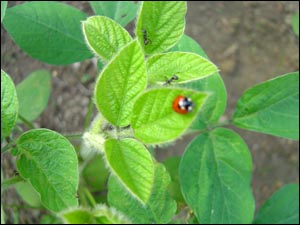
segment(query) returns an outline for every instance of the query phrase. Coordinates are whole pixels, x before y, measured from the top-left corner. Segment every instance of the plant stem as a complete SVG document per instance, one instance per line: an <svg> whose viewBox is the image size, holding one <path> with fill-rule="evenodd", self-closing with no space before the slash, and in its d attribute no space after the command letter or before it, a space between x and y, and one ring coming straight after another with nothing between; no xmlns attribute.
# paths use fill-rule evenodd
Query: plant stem
<svg viewBox="0 0 300 225"><path fill-rule="evenodd" d="M29 121L25 118L19 114L18 115L19 119L26 125L31 129L35 129L34 125Z"/></svg>
<svg viewBox="0 0 300 225"><path fill-rule="evenodd" d="M84 192L87 198L91 204L93 208L97 205L97 204L94 198L90 192L87 188L84 188Z"/></svg>
<svg viewBox="0 0 300 225"><path fill-rule="evenodd" d="M94 103L93 98L91 98L88 106L88 111L85 118L84 125L84 129L85 131L88 126L89 126L92 115Z"/></svg>
<svg viewBox="0 0 300 225"><path fill-rule="evenodd" d="M5 180L1 183L1 187L2 191L19 182L24 181L23 178L22 178L18 175L13 177L12 177Z"/></svg>
<svg viewBox="0 0 300 225"><path fill-rule="evenodd" d="M14 147L15 143L13 142L11 142L9 143L2 148L1 150L1 154L9 150Z"/></svg>
<svg viewBox="0 0 300 225"><path fill-rule="evenodd" d="M62 135L68 139L81 139L82 137L82 133L79 133L75 134L68 134Z"/></svg>

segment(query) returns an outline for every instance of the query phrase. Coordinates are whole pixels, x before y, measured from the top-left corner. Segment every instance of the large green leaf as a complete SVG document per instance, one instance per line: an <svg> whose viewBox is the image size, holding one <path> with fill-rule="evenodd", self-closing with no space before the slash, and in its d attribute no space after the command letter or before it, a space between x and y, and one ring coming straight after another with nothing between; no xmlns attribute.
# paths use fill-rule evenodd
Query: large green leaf
<svg viewBox="0 0 300 225"><path fill-rule="evenodd" d="M227 97L224 83L219 73L220 72L216 72L212 76L204 77L203 79L181 84L179 86L193 89L199 91L206 91L210 93L205 103L201 109L199 113L192 126L192 128L197 129L202 129L206 128L207 124L217 122L222 114L223 114L226 108L226 101ZM208 59L208 57L204 51L198 43L190 37L186 35L183 35L179 42L170 51L181 51L192 52L198 54L203 57Z"/></svg>
<svg viewBox="0 0 300 225"><path fill-rule="evenodd" d="M137 99L134 105L133 116L131 123L134 132L134 136L144 143L151 144L171 141L179 137L189 126L195 118L202 105L206 98L207 93L193 91L193 90L174 88L158 88L147 91ZM186 114L180 114L174 111L172 107L173 101L179 96L188 96L193 102L194 106L192 111Z"/></svg>
<svg viewBox="0 0 300 225"><path fill-rule="evenodd" d="M13 82L9 76L2 69L1 72L1 137L5 137L9 135L12 131L15 126L17 120L18 110L18 102L16 90Z"/></svg>
<svg viewBox="0 0 300 225"><path fill-rule="evenodd" d="M250 130L293 139L298 140L299 138L299 72L294 72L283 75L254 86L243 93L242 97L238 100L235 112L233 117L233 121L236 126Z"/></svg>
<svg viewBox="0 0 300 225"><path fill-rule="evenodd" d="M264 204L259 210L254 221L255 224L299 224L299 184L290 184L283 187L279 190L274 193Z"/></svg>
<svg viewBox="0 0 300 225"><path fill-rule="evenodd" d="M90 4L95 14L100 15L106 16L114 20L124 27L135 18L139 6L139 2L129 1L90 1Z"/></svg>
<svg viewBox="0 0 300 225"><path fill-rule="evenodd" d="M57 212L78 204L76 194L78 183L78 162L75 150L69 141L64 137L53 131L45 129L37 129L35 130L31 130L21 135L17 142L17 153L18 157L17 162L17 167L19 172L22 177L30 182L36 191L40 194L42 203L51 210Z"/></svg>
<svg viewBox="0 0 300 225"><path fill-rule="evenodd" d="M216 224L221 223L228 224L251 223L252 221L255 207L250 185L252 166L250 153L245 143L237 134L230 130L222 128L218 128L208 133L204 133L195 138L187 148L182 158L179 169L179 177L183 194L186 201L193 210L199 222L204 223Z"/></svg>
<svg viewBox="0 0 300 225"><path fill-rule="evenodd" d="M17 91L18 98L20 106L19 110L19 114L27 120L32 121L36 119L43 111L47 105L51 90L51 76L49 72L44 70L40 70L32 73L16 87Z"/></svg>
<svg viewBox="0 0 300 225"><path fill-rule="evenodd" d="M109 64L105 67L96 83L95 92L95 100L98 109L108 121L117 126L127 126L129 123L132 115L133 105L138 94L144 90L146 86L146 72L143 54L140 45L136 40L123 48Z"/></svg>
<svg viewBox="0 0 300 225"><path fill-rule="evenodd" d="M108 139L105 143L105 158L109 166L113 173L122 183L131 194L144 204L148 201L151 191L153 185L154 175L154 168L151 156L147 149L140 143L133 139L126 139L118 140L112 139Z"/></svg>
<svg viewBox="0 0 300 225"><path fill-rule="evenodd" d="M200 79L208 76L213 74L218 71L217 67L211 62L203 57L193 53L185 52L168 52L170 53L156 54L154 55L147 60L147 69L148 79L150 83L163 83L175 74L179 78L174 83L181 83Z"/></svg>
<svg viewBox="0 0 300 225"><path fill-rule="evenodd" d="M93 52L103 60L106 61L110 60L119 50L132 40L132 39L129 33L115 21L107 17L103 16L94 16L89 18L82 23L84 35L88 45Z"/></svg>
<svg viewBox="0 0 300 225"><path fill-rule="evenodd" d="M68 64L84 60L92 56L86 45L82 34L80 21L86 19L86 15L80 11L72 7L65 4L54 2L29 2L7 9L5 18L3 22L5 27L13 39L20 47L23 50L33 57L47 63L60 65L64 64Z"/></svg>
<svg viewBox="0 0 300 225"><path fill-rule="evenodd" d="M146 54L151 54L158 53L166 51L178 42L178 41L184 32L185 20L185 16L187 9L186 2L182 1L143 1L140 12L137 21L136 29L135 33L139 41L143 47Z"/></svg>
<svg viewBox="0 0 300 225"><path fill-rule="evenodd" d="M112 176L110 177L108 185L108 200L109 204L125 214L131 219L133 223L138 224L164 224L170 222L170 221L176 210L176 203L170 196L168 192L168 186L170 182L170 178L165 168L160 164L155 165L155 172L154 185L149 199L145 206L134 198L132 196L116 178Z"/></svg>

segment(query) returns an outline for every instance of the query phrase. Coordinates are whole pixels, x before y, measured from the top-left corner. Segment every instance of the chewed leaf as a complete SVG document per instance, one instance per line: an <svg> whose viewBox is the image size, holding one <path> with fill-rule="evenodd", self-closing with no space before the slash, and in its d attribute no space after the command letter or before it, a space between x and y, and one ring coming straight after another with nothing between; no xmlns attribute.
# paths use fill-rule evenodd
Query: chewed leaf
<svg viewBox="0 0 300 225"><path fill-rule="evenodd" d="M173 83L181 83L199 79L206 77L213 74L218 71L217 67L213 63L206 59L196 54L187 52L168 52L170 53L157 54L149 58L147 62L147 71L150 83L165 83L166 79L170 79L172 76L177 75L177 80Z"/></svg>

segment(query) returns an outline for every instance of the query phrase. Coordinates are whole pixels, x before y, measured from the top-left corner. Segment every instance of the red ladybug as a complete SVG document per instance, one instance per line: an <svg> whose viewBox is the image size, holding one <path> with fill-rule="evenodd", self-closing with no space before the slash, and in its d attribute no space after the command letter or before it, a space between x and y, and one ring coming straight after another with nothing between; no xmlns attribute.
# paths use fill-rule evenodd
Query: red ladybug
<svg viewBox="0 0 300 225"><path fill-rule="evenodd" d="M172 107L174 111L180 114L187 114L187 113L192 111L193 109L193 105L194 105L191 99L187 97L180 95L176 97L173 102Z"/></svg>

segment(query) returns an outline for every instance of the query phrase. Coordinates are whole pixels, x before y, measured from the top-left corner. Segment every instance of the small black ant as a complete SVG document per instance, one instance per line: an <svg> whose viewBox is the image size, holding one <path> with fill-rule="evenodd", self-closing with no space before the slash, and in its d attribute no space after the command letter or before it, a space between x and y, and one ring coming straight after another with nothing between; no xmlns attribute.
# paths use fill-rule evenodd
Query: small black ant
<svg viewBox="0 0 300 225"><path fill-rule="evenodd" d="M169 79L167 79L164 85L170 85L174 80L178 80L180 78L175 74Z"/></svg>
<svg viewBox="0 0 300 225"><path fill-rule="evenodd" d="M150 41L152 40L148 39L147 35L147 31L144 29L142 29L143 37L144 41L144 45L148 45L148 44L152 42Z"/></svg>

